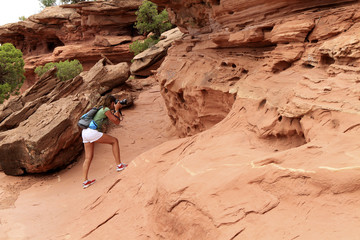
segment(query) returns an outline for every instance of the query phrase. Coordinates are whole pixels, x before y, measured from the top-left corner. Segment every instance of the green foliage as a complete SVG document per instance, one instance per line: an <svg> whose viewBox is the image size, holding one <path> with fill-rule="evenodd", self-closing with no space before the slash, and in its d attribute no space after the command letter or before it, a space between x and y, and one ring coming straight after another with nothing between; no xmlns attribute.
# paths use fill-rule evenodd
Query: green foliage
<svg viewBox="0 0 360 240"><path fill-rule="evenodd" d="M0 84L0 103L3 103L4 100L9 98L11 90L11 86L7 83L3 84Z"/></svg>
<svg viewBox="0 0 360 240"><path fill-rule="evenodd" d="M135 26L141 34L146 34L152 32L154 33L155 37L155 38L159 38L161 34L162 33L172 28L172 24L170 22L168 18L168 14L166 10L164 10L159 14L158 15L157 5L151 2L152 1L145 0L139 8L137 12L136 11L137 18L137 22L136 20Z"/></svg>
<svg viewBox="0 0 360 240"><path fill-rule="evenodd" d="M129 45L130 49L130 51L134 53L134 55L136 55L140 53L154 45L159 42L159 39L155 39L152 37L150 37L142 41L140 40L138 40Z"/></svg>
<svg viewBox="0 0 360 240"><path fill-rule="evenodd" d="M25 21L27 18L24 16L20 16L22 17L19 17L20 22L21 21Z"/></svg>
<svg viewBox="0 0 360 240"><path fill-rule="evenodd" d="M4 99L7 99L13 91L19 90L25 78L24 73L25 72L24 67L23 53L18 49L17 49L10 43L6 43L0 46L0 103L2 103Z"/></svg>
<svg viewBox="0 0 360 240"><path fill-rule="evenodd" d="M80 74L83 70L83 68L81 64L78 60L74 59L76 60L70 61L67 60L63 62L60 61L57 66L58 70L57 71L57 76L60 80L65 81L71 79Z"/></svg>
<svg viewBox="0 0 360 240"><path fill-rule="evenodd" d="M55 67L57 67L56 77L62 81L65 81L73 78L79 74L83 71L83 67L79 61L75 59L71 61L67 60L63 62L53 63L53 62L45 64L44 66L40 66L35 69L35 73L40 77L49 70Z"/></svg>
<svg viewBox="0 0 360 240"><path fill-rule="evenodd" d="M53 68L54 66L55 68L55 63L51 62L52 63L47 63L43 66L40 66L36 67L35 72L34 70L35 74L36 74L40 77L49 70Z"/></svg>
<svg viewBox="0 0 360 240"><path fill-rule="evenodd" d="M56 4L56 0L39 0L40 2L41 8L47 8L45 7L55 6Z"/></svg>
<svg viewBox="0 0 360 240"><path fill-rule="evenodd" d="M134 27L138 29L139 33L143 34L147 34L151 32L154 34L150 37L149 37L143 41L138 40L129 45L131 51L136 55L140 53L154 45L159 42L159 38L162 33L172 28L172 24L170 22L168 18L168 14L166 10L164 10L158 15L157 5L151 2L152 1L145 0L136 12L137 20Z"/></svg>
<svg viewBox="0 0 360 240"><path fill-rule="evenodd" d="M39 0L41 4L42 9L43 8L47 7L54 6L56 5L56 1L58 0ZM95 0L60 0L60 4L74 4L86 1L97 1Z"/></svg>

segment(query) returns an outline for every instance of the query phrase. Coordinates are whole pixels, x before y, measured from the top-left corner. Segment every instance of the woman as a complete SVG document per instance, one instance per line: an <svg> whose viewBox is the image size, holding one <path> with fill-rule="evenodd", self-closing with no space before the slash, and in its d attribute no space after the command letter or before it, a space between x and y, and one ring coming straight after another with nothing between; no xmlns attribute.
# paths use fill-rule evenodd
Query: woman
<svg viewBox="0 0 360 240"><path fill-rule="evenodd" d="M88 129L82 129L82 137L84 145L85 153L85 159L83 165L83 188L86 188L95 183L95 179L91 180L88 180L88 174L90 165L93 158L94 148L94 143L112 144L112 150L117 166L117 171L123 170L128 165L121 163L120 157L120 152L118 139L102 132L103 130L103 123L109 120L119 126L120 120L120 114L119 109L122 107L119 101L116 104L116 99L113 95L108 95L105 99L103 106L96 114ZM113 113L112 110L116 110Z"/></svg>

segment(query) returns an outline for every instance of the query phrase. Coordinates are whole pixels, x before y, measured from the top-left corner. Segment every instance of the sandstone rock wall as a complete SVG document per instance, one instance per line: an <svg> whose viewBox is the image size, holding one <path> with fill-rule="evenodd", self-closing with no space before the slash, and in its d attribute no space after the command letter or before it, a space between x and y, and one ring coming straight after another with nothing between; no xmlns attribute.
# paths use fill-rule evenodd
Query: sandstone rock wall
<svg viewBox="0 0 360 240"><path fill-rule="evenodd" d="M188 35L172 47L165 61L158 70L157 76L163 87L162 91L167 103L170 115L182 135L190 135L206 128L207 118L221 120L217 112L207 113L205 117L198 113L198 105L217 106L223 110L222 118L231 109L232 101L227 96L231 95L235 98L247 98L265 100L268 104L277 108L280 116L299 118L316 107L342 111L358 111L357 86L359 59L357 52L359 41L359 15L357 11L358 1L295 1L291 2L279 1L234 2L228 1L207 1L200 3L185 0L186 8L180 8L177 2L164 3L160 1L154 1L171 8L173 19ZM195 91L217 92L217 96L205 100ZM205 9L202 15L191 13L196 8ZM327 100L340 93L344 97L333 101ZM198 99L195 105L191 99ZM346 96L347 100L341 101Z"/></svg>
<svg viewBox="0 0 360 240"><path fill-rule="evenodd" d="M0 43L10 42L17 48L23 52L25 61L26 79L23 89L30 87L36 80L34 69L49 62L54 62L63 61L69 59L77 59L83 64L84 70L88 70L98 61L105 56L115 64L122 62L130 62L134 55L129 50L129 45L138 35L132 26L136 20L135 12L141 4L142 0L133 0L131 1L102 1L82 2L78 4L62 5L54 7L48 7L38 14L30 16L27 20L5 25L0 27Z"/></svg>

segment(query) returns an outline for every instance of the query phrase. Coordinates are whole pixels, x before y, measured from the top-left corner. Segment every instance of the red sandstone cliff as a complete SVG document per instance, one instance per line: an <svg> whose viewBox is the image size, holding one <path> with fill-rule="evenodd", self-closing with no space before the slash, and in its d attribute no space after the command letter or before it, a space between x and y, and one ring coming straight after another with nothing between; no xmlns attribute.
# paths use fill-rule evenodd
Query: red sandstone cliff
<svg viewBox="0 0 360 240"><path fill-rule="evenodd" d="M220 0L202 1L171 1L155 0L155 2L168 8L174 21L187 35L171 47L166 58L158 70L156 76L172 122L184 138L166 142L134 158L120 177L104 177L102 186L94 185L94 192L79 193L73 187L68 191L83 203L73 200L63 203L66 213L43 215L40 221L67 226L36 237L60 239L217 239L359 239L360 196L359 147L359 66L360 26L359 1L330 0L300 1L295 0L241 1ZM65 216L71 216L71 225L66 225L69 221ZM29 222L25 219L22 226Z"/></svg>
<svg viewBox="0 0 360 240"><path fill-rule="evenodd" d="M132 26L136 20L135 13L142 1L140 0L133 0L129 1L120 1L116 3L113 1L105 1L83 2L77 4L63 5L45 8L41 13L30 16L27 20L0 26L0 43L10 42L24 53L26 82L23 89L30 87L35 81L34 69L49 62L54 62L63 61L69 59L77 59L82 63L84 70L88 70L99 60L105 56L115 64L122 62L130 62L134 55L129 50L129 45L138 35Z"/></svg>

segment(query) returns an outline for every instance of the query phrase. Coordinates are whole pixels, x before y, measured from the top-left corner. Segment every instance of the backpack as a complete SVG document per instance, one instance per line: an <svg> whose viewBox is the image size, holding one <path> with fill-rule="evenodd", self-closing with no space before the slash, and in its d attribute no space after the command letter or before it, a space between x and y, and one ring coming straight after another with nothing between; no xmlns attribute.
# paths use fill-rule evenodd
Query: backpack
<svg viewBox="0 0 360 240"><path fill-rule="evenodd" d="M94 107L91 109L86 113L82 116L80 118L77 125L81 128L84 129L88 128L92 121L93 122L94 122L93 119L96 114L101 107L95 108L97 107Z"/></svg>

